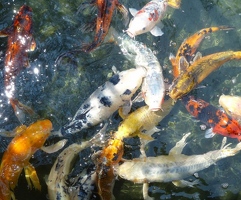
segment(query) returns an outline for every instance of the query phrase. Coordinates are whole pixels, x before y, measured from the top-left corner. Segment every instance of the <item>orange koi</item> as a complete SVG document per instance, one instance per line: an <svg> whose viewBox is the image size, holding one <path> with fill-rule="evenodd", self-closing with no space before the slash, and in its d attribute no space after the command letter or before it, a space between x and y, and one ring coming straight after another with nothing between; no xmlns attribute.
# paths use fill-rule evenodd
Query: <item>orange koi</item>
<svg viewBox="0 0 241 200"><path fill-rule="evenodd" d="M96 33L94 39L94 40L91 44L85 45L84 44L83 50L86 52L90 52L92 51L100 45L104 40L108 32L110 25L112 19L113 13L116 7L123 13L125 22L126 21L128 21L128 12L126 8L116 0L95 0L95 4L96 4L98 10L96 24Z"/></svg>
<svg viewBox="0 0 241 200"><path fill-rule="evenodd" d="M17 184L20 174L24 168L26 178L28 183L29 187L32 188L32 183L36 189L41 190L41 186L36 172L33 166L29 162L30 159L35 152L40 148L41 148L48 137L52 129L52 125L51 121L47 120L40 120L27 127L23 125L19 127L19 131L16 131L17 135L13 138L2 158L0 169L0 194L1 200L6 200L15 199L13 192L14 189Z"/></svg>
<svg viewBox="0 0 241 200"><path fill-rule="evenodd" d="M205 137L208 138L213 137L216 133L222 135L226 137L237 138L240 142L241 138L241 125L235 120L228 115L226 113L201 99L197 99L197 100L192 96L186 96L182 98L183 103L184 103L186 108L190 114L208 126L212 127L206 131Z"/></svg>
<svg viewBox="0 0 241 200"><path fill-rule="evenodd" d="M109 199L113 199L113 195L112 192L114 184L114 181L116 176L114 172L114 166L119 163L123 155L124 151L124 144L123 140L117 139L116 140L113 136L109 141L106 147L101 151L96 163L97 180L96 181L98 189L98 192L102 200Z"/></svg>
<svg viewBox="0 0 241 200"><path fill-rule="evenodd" d="M24 67L28 67L29 63L27 53L34 50L36 46L32 33L33 32L32 27L32 10L29 6L25 5L20 8L18 13L15 17L12 26L8 27L0 32L0 36L8 36L8 47L6 52L5 61L5 73L4 77L5 91L7 97L8 97L17 117L20 110L24 110L31 114L33 111L29 108L20 103L17 99L14 98L14 94L15 86L14 81L16 77Z"/></svg>
<svg viewBox="0 0 241 200"><path fill-rule="evenodd" d="M220 26L218 27L211 27L202 29L197 32L191 36L185 39L179 48L175 57L171 54L169 58L173 67L173 73L174 77L177 77L181 72L185 70L185 68L183 69L184 66L181 65L183 57L188 62L190 62L197 49L203 40L208 34L221 30L229 30L233 29L232 27L224 26Z"/></svg>
<svg viewBox="0 0 241 200"><path fill-rule="evenodd" d="M170 88L169 89L169 95L172 99L176 100L187 94L201 82L212 72L220 67L221 65L230 60L239 59L241 59L241 51L227 51L225 52L221 52L208 55L199 59L194 62L184 71L174 80Z"/></svg>

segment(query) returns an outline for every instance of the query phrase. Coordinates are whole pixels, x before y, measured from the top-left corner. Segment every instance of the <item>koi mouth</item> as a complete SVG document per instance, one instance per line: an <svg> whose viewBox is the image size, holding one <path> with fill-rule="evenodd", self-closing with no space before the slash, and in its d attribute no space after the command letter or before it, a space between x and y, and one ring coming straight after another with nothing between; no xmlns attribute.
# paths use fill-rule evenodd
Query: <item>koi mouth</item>
<svg viewBox="0 0 241 200"><path fill-rule="evenodd" d="M124 31L132 38L134 39L135 38L135 34L134 34L128 30Z"/></svg>

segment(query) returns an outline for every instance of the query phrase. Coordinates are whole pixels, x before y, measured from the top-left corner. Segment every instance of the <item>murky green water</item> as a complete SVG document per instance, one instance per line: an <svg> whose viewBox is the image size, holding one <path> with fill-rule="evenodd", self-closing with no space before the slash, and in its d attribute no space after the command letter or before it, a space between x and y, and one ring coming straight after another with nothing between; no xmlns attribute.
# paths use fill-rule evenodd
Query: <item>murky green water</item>
<svg viewBox="0 0 241 200"><path fill-rule="evenodd" d="M49 118L53 123L56 131L71 118L85 99L112 74L111 67L116 66L118 70L135 67L121 55L119 47L112 44L107 44L90 54L82 53L75 55L70 59L63 59L59 65L55 65L55 60L60 54L85 42L90 42L94 35L81 33L81 25L95 18L94 13L90 14L88 10L84 13L77 14L77 8L83 0L71 1L64 0L12 1L1 0L0 5L0 30L11 24L14 13L25 3L33 8L34 36L37 43L37 49L29 54L31 67L20 73L16 82L18 99L33 108L40 118ZM229 32L221 31L208 36L204 41L199 49L203 55L221 51L241 49L241 7L240 0L183 0L180 10L169 9L164 20L163 36L154 38L150 33L135 37L137 41L143 42L156 53L162 66L166 66L163 75L171 81L172 79L170 63L168 59L170 52L175 54L182 41L188 36L205 27L224 25L235 27L235 29ZM171 183L151 183L150 188L150 195L158 199L241 199L241 187L240 170L241 154L227 158L208 168L198 173L201 183L193 188L177 188ZM181 139L183 133L193 132L184 150L184 154L192 155L204 153L208 151L220 148L222 136L217 135L211 139L204 139L204 132L200 128L201 123L194 120L187 112L182 104L178 102L172 111L159 125L162 130L154 135L155 140L149 144L147 152L148 156L156 156L162 154L168 154L169 150ZM230 94L241 95L240 61L233 61L227 63L204 80L201 85L206 87L194 90L193 94L218 107L218 99L221 94ZM47 194L45 180L57 155L46 155L38 151L31 161L36 168L42 184L42 192L30 191L22 173L15 194L18 200L47 199ZM3 78L4 56L7 45L7 38L0 38L0 63L1 69L0 94L0 129L10 130L20 125L4 95ZM142 185L132 183L122 180L117 180L114 189L116 199L142 199ZM129 158L139 155L137 139L127 141L128 146L125 156ZM139 9L149 1L133 1L121 0L126 7L133 7ZM119 32L124 29L120 14L116 13L111 23ZM5 150L9 140L1 137L1 153ZM96 127L82 132L85 138L96 132ZM80 140L78 135L72 138L72 142ZM228 139L228 142L237 143L236 139ZM229 184L226 189L222 188L223 183ZM114 121L113 130L119 125ZM33 73L36 69L40 70L38 74ZM29 118L27 124L34 120ZM193 175L188 178L194 180Z"/></svg>

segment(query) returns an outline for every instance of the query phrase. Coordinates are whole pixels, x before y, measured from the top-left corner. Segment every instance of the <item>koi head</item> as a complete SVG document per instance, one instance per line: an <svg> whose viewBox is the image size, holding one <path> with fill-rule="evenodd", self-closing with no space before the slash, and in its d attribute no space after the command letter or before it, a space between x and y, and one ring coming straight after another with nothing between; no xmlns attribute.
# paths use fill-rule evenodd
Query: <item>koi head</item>
<svg viewBox="0 0 241 200"><path fill-rule="evenodd" d="M32 148L36 148L37 149L41 147L50 134L50 132L52 129L52 124L50 120L40 120L32 124L27 128L26 133L28 137Z"/></svg>
<svg viewBox="0 0 241 200"><path fill-rule="evenodd" d="M30 34L32 34L32 11L31 7L27 6L28 5L23 5L20 9L17 15L15 16L14 21L14 27L16 28L17 32L24 32Z"/></svg>
<svg viewBox="0 0 241 200"><path fill-rule="evenodd" d="M152 1L147 4L140 10L137 12L130 9L130 11L134 17L131 20L128 28L126 31L129 36L133 38L137 35L139 35L150 31L159 23L165 12L167 7L167 3L164 1L160 3L159 3ZM160 31L157 33L155 34L159 35L164 34L159 30Z"/></svg>
<svg viewBox="0 0 241 200"><path fill-rule="evenodd" d="M197 118L202 109L208 106L210 104L204 101L205 100L199 99L195 100L193 96L184 96L182 99L183 103L184 103L187 110L190 114L196 118Z"/></svg>

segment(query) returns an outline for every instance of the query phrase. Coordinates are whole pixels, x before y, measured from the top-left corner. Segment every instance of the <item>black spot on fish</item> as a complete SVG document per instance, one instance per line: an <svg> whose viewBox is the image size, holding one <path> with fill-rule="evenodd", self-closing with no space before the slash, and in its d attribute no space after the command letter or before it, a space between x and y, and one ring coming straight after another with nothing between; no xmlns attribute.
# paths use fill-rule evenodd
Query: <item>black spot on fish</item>
<svg viewBox="0 0 241 200"><path fill-rule="evenodd" d="M73 120L74 122L77 121L75 122L80 121L81 121L85 122L86 120L86 114L79 114L81 115L77 115Z"/></svg>
<svg viewBox="0 0 241 200"><path fill-rule="evenodd" d="M64 161L60 156L60 159L59 157L56 165L55 170L55 171L59 171L59 170L63 165L63 161Z"/></svg>
<svg viewBox="0 0 241 200"><path fill-rule="evenodd" d="M104 105L106 107L110 107L112 104L109 98L105 96L100 99L100 103Z"/></svg>
<svg viewBox="0 0 241 200"><path fill-rule="evenodd" d="M90 123L85 124L88 126L86 127L90 127L94 126Z"/></svg>
<svg viewBox="0 0 241 200"><path fill-rule="evenodd" d="M100 87L100 91L102 91L106 89L106 83L104 84Z"/></svg>
<svg viewBox="0 0 241 200"><path fill-rule="evenodd" d="M59 192L57 192L57 195L56 200L61 200L62 198L61 193Z"/></svg>
<svg viewBox="0 0 241 200"><path fill-rule="evenodd" d="M128 89L122 94L125 95L130 95L131 93L132 92Z"/></svg>
<svg viewBox="0 0 241 200"><path fill-rule="evenodd" d="M84 110L88 109L90 106L90 104L84 104L83 107Z"/></svg>
<svg viewBox="0 0 241 200"><path fill-rule="evenodd" d="M119 74L116 74L110 78L109 81L110 82L114 85L115 85L120 81Z"/></svg>
<svg viewBox="0 0 241 200"><path fill-rule="evenodd" d="M195 107L192 105L189 106L189 111L192 113L196 112L195 111Z"/></svg>

